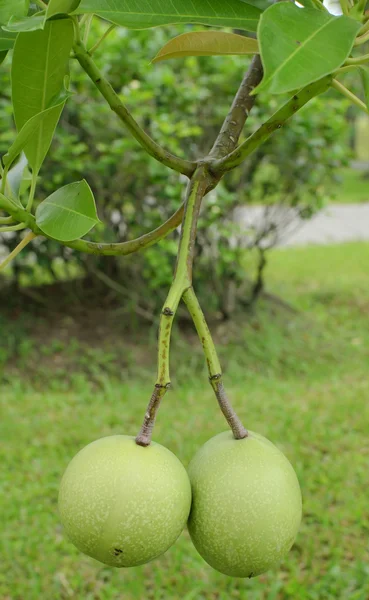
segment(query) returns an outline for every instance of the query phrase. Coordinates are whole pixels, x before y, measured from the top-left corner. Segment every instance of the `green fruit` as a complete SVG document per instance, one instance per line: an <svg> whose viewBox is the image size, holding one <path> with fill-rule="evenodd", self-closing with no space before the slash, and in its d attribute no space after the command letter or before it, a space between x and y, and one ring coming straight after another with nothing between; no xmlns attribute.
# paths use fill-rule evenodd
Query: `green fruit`
<svg viewBox="0 0 369 600"><path fill-rule="evenodd" d="M62 479L59 494L59 508L61 519L67 534L76 547L86 554L110 566L121 567L135 566L148 562L162 554L175 542L186 524L191 504L191 488L186 470L174 454L160 444L152 443L147 447L138 446L132 436L117 435L99 439L83 448L70 462Z"/></svg>
<svg viewBox="0 0 369 600"><path fill-rule="evenodd" d="M286 457L268 440L259 434L250 432L247 438L236 440L230 432L224 432L210 439L198 452L190 463L189 474L192 486L193 500L188 526L193 543L203 558L214 568L222 573L236 577L254 577L277 565L289 550L294 542L301 520L301 492L295 472Z"/></svg>

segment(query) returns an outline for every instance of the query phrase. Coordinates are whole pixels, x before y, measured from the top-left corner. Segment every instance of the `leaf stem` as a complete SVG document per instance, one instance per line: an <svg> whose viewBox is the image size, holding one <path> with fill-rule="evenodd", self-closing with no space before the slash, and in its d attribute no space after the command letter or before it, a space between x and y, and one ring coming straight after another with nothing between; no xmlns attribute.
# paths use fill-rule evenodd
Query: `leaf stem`
<svg viewBox="0 0 369 600"><path fill-rule="evenodd" d="M208 162L209 167L214 175L219 175L231 170L239 165L257 148L263 143L278 129L307 103L312 98L326 91L331 86L331 76L326 76L318 81L310 84L298 92L277 111L254 133L247 138L239 147L222 159L210 160Z"/></svg>
<svg viewBox="0 0 369 600"><path fill-rule="evenodd" d="M114 24L107 28L107 29L102 36L88 51L91 57L95 51L99 48L102 43L108 36L116 27Z"/></svg>
<svg viewBox="0 0 369 600"><path fill-rule="evenodd" d="M37 173L33 172L32 171L32 176L30 190L28 199L26 207L26 212L30 212L32 208L36 189L37 181Z"/></svg>
<svg viewBox="0 0 369 600"><path fill-rule="evenodd" d="M360 108L362 110L368 114L369 114L369 110L364 102L360 100L360 99L341 83L337 80L333 79L331 86L334 88L347 98L354 104Z"/></svg>
<svg viewBox="0 0 369 600"><path fill-rule="evenodd" d="M0 224L2 225L6 225L10 224L14 222L14 219L10 216L8 217L0 217Z"/></svg>
<svg viewBox="0 0 369 600"><path fill-rule="evenodd" d="M360 65L369 62L369 54L364 54L366 55L361 55L363 56L349 58L345 61L344 66L349 65Z"/></svg>
<svg viewBox="0 0 369 600"><path fill-rule="evenodd" d="M367 42L369 39L369 30L365 33L357 37L354 43L354 46L358 46L363 44Z"/></svg>
<svg viewBox="0 0 369 600"><path fill-rule="evenodd" d="M31 231L26 235L23 239L16 247L7 257L0 265L0 270L2 270L21 252L24 248L26 246L37 236Z"/></svg>
<svg viewBox="0 0 369 600"><path fill-rule="evenodd" d="M81 40L78 33L76 33L76 41L73 48L76 57L82 68L90 78L107 102L112 110L114 111L125 126L144 149L154 158L166 166L191 178L197 166L195 162L191 162L171 154L154 141L137 123L112 87L92 59ZM75 30L78 31L78 26Z"/></svg>
<svg viewBox="0 0 369 600"><path fill-rule="evenodd" d="M3 233L14 231L18 231L26 228L26 224L24 222L13 225L1 227L0 228L0 234Z"/></svg>
<svg viewBox="0 0 369 600"><path fill-rule="evenodd" d="M6 189L7 181L7 177L9 169L9 165L6 165L3 170L2 172L2 176L0 189L0 193L3 194L5 193Z"/></svg>
<svg viewBox="0 0 369 600"><path fill-rule="evenodd" d="M369 17L368 19L363 25L359 31L358 36L359 38L367 32L369 32Z"/></svg>
<svg viewBox="0 0 369 600"><path fill-rule="evenodd" d="M154 391L149 403L141 429L136 439L137 444L143 446L149 446L156 416L161 400L170 386L170 339L173 322L180 301L183 294L192 284L192 270L194 255L194 249L198 218L202 200L211 184L211 179L203 167L199 167L188 186L181 232L177 261L173 281L161 313L159 326L158 347L158 367L157 378Z"/></svg>
<svg viewBox="0 0 369 600"><path fill-rule="evenodd" d="M87 45L88 43L88 39L90 31L91 25L94 16L93 14L89 14L85 22L85 27L83 35L83 41L84 45Z"/></svg>
<svg viewBox="0 0 369 600"><path fill-rule="evenodd" d="M202 344L208 369L209 379L217 399L222 412L236 439L242 439L247 437L248 433L233 408L226 394L222 380L222 371L214 343L202 310L192 286L183 293L183 299L191 315L200 340Z"/></svg>

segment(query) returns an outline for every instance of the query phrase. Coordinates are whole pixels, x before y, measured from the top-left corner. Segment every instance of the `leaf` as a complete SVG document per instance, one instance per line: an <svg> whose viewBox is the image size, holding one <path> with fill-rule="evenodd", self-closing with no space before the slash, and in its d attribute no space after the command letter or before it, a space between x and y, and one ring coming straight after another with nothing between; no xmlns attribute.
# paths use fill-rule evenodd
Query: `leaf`
<svg viewBox="0 0 369 600"><path fill-rule="evenodd" d="M267 91L271 93L281 93L297 89L317 80L339 68L350 54L357 33L360 28L360 24L345 16L336 17L326 12L305 8L301 9L289 2L280 2L270 7L262 14L258 29L259 46L264 69L264 78L254 92Z"/></svg>
<svg viewBox="0 0 369 600"><path fill-rule="evenodd" d="M363 89L364 89L365 101L367 107L369 110L369 67L364 66L360 66L360 73L362 81Z"/></svg>
<svg viewBox="0 0 369 600"><path fill-rule="evenodd" d="M52 17L56 15L64 14L68 14L72 12L77 9L79 5L81 0L50 0L46 13L46 19L50 19Z"/></svg>
<svg viewBox="0 0 369 600"><path fill-rule="evenodd" d="M12 96L15 120L18 131L33 117L51 107L63 88L64 80L68 66L69 56L73 41L73 25L70 19L47 21L44 30L19 34L15 44L12 63ZM36 135L30 139L25 148L26 156L33 171L38 172L49 148L62 109L60 105L55 107L43 119Z"/></svg>
<svg viewBox="0 0 369 600"><path fill-rule="evenodd" d="M173 58L178 58L188 56L236 55L255 54L259 52L257 40L236 34L217 31L204 31L200 32L192 32L183 34L176 37L167 43L159 52L155 57L152 62L157 62Z"/></svg>
<svg viewBox="0 0 369 600"><path fill-rule="evenodd" d="M28 163L26 157L24 153L22 153L19 160L9 171L7 177L7 182L10 187L12 193L15 198L18 199L19 195L25 191L29 186L31 177L30 173L28 169Z"/></svg>
<svg viewBox="0 0 369 600"><path fill-rule="evenodd" d="M8 50L13 48L16 37L17 36L13 33L6 32L0 29L0 51Z"/></svg>
<svg viewBox="0 0 369 600"><path fill-rule="evenodd" d="M0 0L0 25L8 23L11 17L21 17L26 15L28 11L29 7L29 0Z"/></svg>
<svg viewBox="0 0 369 600"><path fill-rule="evenodd" d="M11 18L8 24L3 26L3 30L10 32L29 32L39 30L44 28L45 18L44 13L39 12L34 15L30 17L22 17L18 18L14 17Z"/></svg>
<svg viewBox="0 0 369 600"><path fill-rule="evenodd" d="M54 103L48 108L35 115L23 125L15 140L2 159L5 166L13 163L14 161L25 148L26 155L28 152L29 140L39 132L41 133L41 136L46 136L46 139L40 139L40 143L43 148L49 147L48 137L49 129L41 127L45 121L54 122L57 114L57 122L68 98L71 95L64 95L64 96ZM32 153L33 140L32 140L30 149Z"/></svg>
<svg viewBox="0 0 369 600"><path fill-rule="evenodd" d="M37 208L35 216L38 227L48 236L59 241L66 242L78 239L88 233L99 221L96 210L95 201L91 190L86 180L66 185L52 194L41 203Z"/></svg>
<svg viewBox="0 0 369 600"><path fill-rule="evenodd" d="M0 66L3 63L8 53L8 51L6 50L4 51L0 51Z"/></svg>
<svg viewBox="0 0 369 600"><path fill-rule="evenodd" d="M94 13L103 18L119 25L134 29L143 29L168 24L193 23L223 27L232 27L256 32L257 25L261 12L258 8L239 0L110 0L82 0L75 14Z"/></svg>

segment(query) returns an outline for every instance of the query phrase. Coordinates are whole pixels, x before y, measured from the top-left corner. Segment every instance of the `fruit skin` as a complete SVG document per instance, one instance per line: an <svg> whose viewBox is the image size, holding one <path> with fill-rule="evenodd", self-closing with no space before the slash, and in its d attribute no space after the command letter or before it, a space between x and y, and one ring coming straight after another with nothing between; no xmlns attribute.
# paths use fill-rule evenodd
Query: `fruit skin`
<svg viewBox="0 0 369 600"><path fill-rule="evenodd" d="M99 439L84 447L70 462L61 481L59 496L59 512L67 535L79 550L108 565L118 567L136 566L148 562L162 554L175 542L186 524L191 504L191 488L186 470L176 456L166 448L153 442L147 447L138 446L132 436L116 435Z"/></svg>
<svg viewBox="0 0 369 600"><path fill-rule="evenodd" d="M247 438L236 440L230 432L224 432L212 438L201 447L189 465L189 474L192 486L193 500L188 526L193 543L200 554L213 568L224 574L236 577L254 577L277 565L292 546L300 525L302 508L301 493L296 474L286 457L268 440L259 434L250 431Z"/></svg>

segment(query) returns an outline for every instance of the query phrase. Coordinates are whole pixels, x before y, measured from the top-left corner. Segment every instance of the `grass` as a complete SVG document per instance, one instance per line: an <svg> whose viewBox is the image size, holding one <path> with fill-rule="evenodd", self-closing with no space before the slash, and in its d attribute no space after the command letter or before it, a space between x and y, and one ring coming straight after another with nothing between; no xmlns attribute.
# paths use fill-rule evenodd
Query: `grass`
<svg viewBox="0 0 369 600"><path fill-rule="evenodd" d="M345 168L340 171L340 176L342 176L342 181L337 188L335 192L335 197L333 198L333 202L344 203L358 203L369 202L369 181L368 170L364 171L358 170L351 168Z"/></svg>
<svg viewBox="0 0 369 600"><path fill-rule="evenodd" d="M254 580L231 579L214 571L203 562L192 545L186 531L163 557L145 566L126 570L112 570L80 554L64 536L57 516L57 495L60 478L70 458L84 445L98 437L121 432L136 434L151 390L150 360L138 369L132 349L120 380L110 374L98 350L88 360L90 367L95 360L95 370L89 372L81 362L67 386L61 377L44 376L41 385L16 376L1 392L0 456L3 472L1 487L3 525L1 543L0 598L6 600L72 599L91 600L293 600L366 600L369 596L369 555L368 551L369 515L367 492L369 406L367 401L368 389L369 339L367 320L369 306L367 272L369 244L362 244L277 250L273 253L268 269L269 289L294 305L301 312L291 313L263 303L242 323L223 325L217 332L226 369L226 381L237 410L247 426L267 436L285 452L298 473L304 497L304 520L296 543L280 568ZM210 437L225 428L203 371L201 354L192 340L176 333L172 367L176 374L174 388L166 397L158 419L154 438L170 448L187 465L196 449ZM68 345L52 338L41 354L36 344L24 334L22 364L25 374L37 361L47 361L68 352Z"/></svg>

